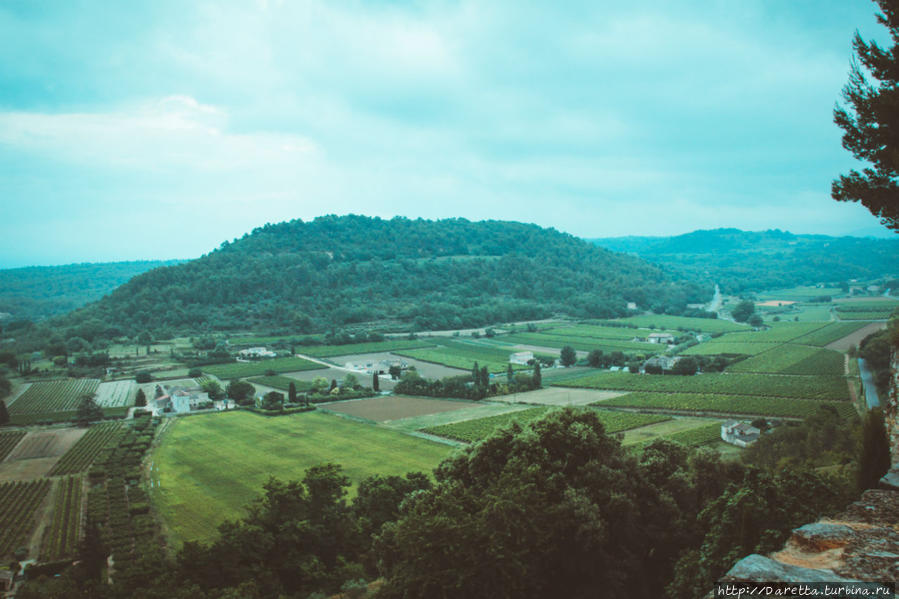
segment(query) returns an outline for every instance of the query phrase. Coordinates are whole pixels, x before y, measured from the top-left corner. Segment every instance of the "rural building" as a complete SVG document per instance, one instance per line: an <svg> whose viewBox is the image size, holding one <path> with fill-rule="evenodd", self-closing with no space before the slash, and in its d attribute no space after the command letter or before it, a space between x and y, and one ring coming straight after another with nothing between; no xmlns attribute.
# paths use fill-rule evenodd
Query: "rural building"
<svg viewBox="0 0 899 599"><path fill-rule="evenodd" d="M637 304L634 302L628 302L627 305L627 310L638 310Z"/></svg>
<svg viewBox="0 0 899 599"><path fill-rule="evenodd" d="M534 356L533 352L529 351L524 351L511 354L509 359L509 363L514 364L523 365L527 365L530 361L534 360Z"/></svg>
<svg viewBox="0 0 899 599"><path fill-rule="evenodd" d="M651 343L664 343L668 344L672 343L676 340L673 334L667 333L650 333L647 340Z"/></svg>
<svg viewBox="0 0 899 599"><path fill-rule="evenodd" d="M387 374L392 366L397 366L402 370L408 369L408 362L398 359L385 359L383 360L371 360L351 362L347 362L344 366L348 369L363 372L367 374Z"/></svg>
<svg viewBox="0 0 899 599"><path fill-rule="evenodd" d="M670 370L680 361L681 357L679 356L654 356L645 362L643 366L643 370L657 368L665 371Z"/></svg>
<svg viewBox="0 0 899 599"><path fill-rule="evenodd" d="M756 441L759 438L761 431L744 421L730 420L721 425L721 439L726 442L744 448Z"/></svg>
<svg viewBox="0 0 899 599"><path fill-rule="evenodd" d="M271 351L264 347L253 347L238 351L240 357L246 359L254 359L271 358L276 357L276 353Z"/></svg>
<svg viewBox="0 0 899 599"><path fill-rule="evenodd" d="M192 410L200 409L200 405L211 401L207 392L204 392L200 387L190 389L174 386L165 386L163 390L162 388L156 387L164 393L148 403L155 417L165 412L173 412L177 414L189 413Z"/></svg>

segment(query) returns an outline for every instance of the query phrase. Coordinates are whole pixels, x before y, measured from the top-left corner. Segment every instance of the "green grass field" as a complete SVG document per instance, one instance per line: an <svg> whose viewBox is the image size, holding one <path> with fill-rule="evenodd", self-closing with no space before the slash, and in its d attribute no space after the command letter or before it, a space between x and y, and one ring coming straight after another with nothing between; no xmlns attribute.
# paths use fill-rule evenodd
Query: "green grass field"
<svg viewBox="0 0 899 599"><path fill-rule="evenodd" d="M295 347L297 353L320 358L345 355L381 352L390 352L395 350L431 347L435 345L434 341L422 340L397 339L399 340L389 340L381 342L359 343L339 345L303 346Z"/></svg>
<svg viewBox="0 0 899 599"><path fill-rule="evenodd" d="M632 335L628 339L616 338L602 338L562 333L557 333L556 330L537 333L517 333L503 336L499 338L509 343L559 348L559 349L567 345L579 351L590 351L594 349L599 349L605 352L619 351L628 352L639 352L645 354L658 353L664 347L658 344L643 342L634 342L629 339L640 334L645 338L651 331L647 330L627 329L619 329L623 331L631 331Z"/></svg>
<svg viewBox="0 0 899 599"><path fill-rule="evenodd" d="M825 327L827 323L821 322L814 323L792 322L780 322L776 323L769 323L770 328L763 330L730 333L714 340L718 342L774 343L785 343Z"/></svg>
<svg viewBox="0 0 899 599"><path fill-rule="evenodd" d="M748 415L760 415L789 418L804 418L814 413L823 405L831 406L843 416L848 417L855 412L851 402L825 401L782 398L686 393L664 393L638 392L597 402L595 406L623 407L652 410L667 410L685 413L714 413Z"/></svg>
<svg viewBox="0 0 899 599"><path fill-rule="evenodd" d="M261 376L248 379L248 382L281 390L288 391L291 383L294 383L295 389L299 392L307 391L313 387L312 381L302 381L290 377L278 375L272 376Z"/></svg>
<svg viewBox="0 0 899 599"><path fill-rule="evenodd" d="M748 325L743 325L720 319L708 319L677 316L648 314L623 318L614 322L633 323L639 327L669 330L696 330L709 333L739 331L749 329Z"/></svg>
<svg viewBox="0 0 899 599"><path fill-rule="evenodd" d="M727 335L690 347L681 353L684 355L709 355L730 354L756 355L776 348L780 344L772 343L766 343L738 342L726 340Z"/></svg>
<svg viewBox="0 0 899 599"><path fill-rule="evenodd" d="M847 336L861 328L867 325L866 323L852 322L833 322L824 327L807 334L794 339L793 342L799 344L817 346L821 347Z"/></svg>
<svg viewBox="0 0 899 599"><path fill-rule="evenodd" d="M812 298L824 296L834 296L842 294L842 290L838 288L820 288L812 286L801 286L788 289L775 290L759 293L759 300L772 300L799 301L808 300Z"/></svg>
<svg viewBox="0 0 899 599"><path fill-rule="evenodd" d="M470 371L476 361L480 367L486 366L491 373L501 373L506 371L509 358L514 349L503 349L492 344L472 342L447 340L442 342L439 346L425 349L399 350L392 353L415 359ZM525 369L529 366L513 365L514 369Z"/></svg>
<svg viewBox="0 0 899 599"><path fill-rule="evenodd" d="M777 346L772 349L731 365L727 370L730 372L792 374L803 375L822 375L841 376L844 371L844 357L839 352L802 345L785 344Z"/></svg>
<svg viewBox="0 0 899 599"><path fill-rule="evenodd" d="M270 418L243 411L189 417L175 420L152 457L151 496L166 525L170 539L175 547L185 540L209 540L215 536L217 527L223 520L241 517L245 506L262 491L262 485L271 475L286 480L301 479L307 467L327 462L339 463L354 484L373 474L400 475L410 471L429 472L453 450L446 445L428 441L397 432L315 412Z"/></svg>
<svg viewBox="0 0 899 599"><path fill-rule="evenodd" d="M238 362L223 364L218 364L202 367L203 372L217 377L223 380L227 380L252 376L263 375L270 370L280 373L298 371L321 369L326 367L301 358L291 357L285 357L248 362Z"/></svg>

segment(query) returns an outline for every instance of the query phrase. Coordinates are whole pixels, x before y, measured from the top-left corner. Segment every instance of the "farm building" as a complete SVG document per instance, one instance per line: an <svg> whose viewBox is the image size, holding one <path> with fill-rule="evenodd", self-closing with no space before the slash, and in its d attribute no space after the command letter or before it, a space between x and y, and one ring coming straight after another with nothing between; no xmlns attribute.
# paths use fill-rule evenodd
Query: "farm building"
<svg viewBox="0 0 899 599"><path fill-rule="evenodd" d="M680 361L681 357L679 356L665 356L655 356L649 359L644 363L643 368L644 371L650 371L654 369L665 371L670 370Z"/></svg>
<svg viewBox="0 0 899 599"><path fill-rule="evenodd" d="M246 359L251 359L274 358L277 354L264 347L254 347L245 349L239 351L239 357Z"/></svg>
<svg viewBox="0 0 899 599"><path fill-rule="evenodd" d="M386 374L392 366L397 366L403 370L408 369L408 362L398 359L385 359L383 360L371 360L351 362L347 362L344 366L348 369L364 372L367 374L372 374L376 372L379 374Z"/></svg>
<svg viewBox="0 0 899 599"><path fill-rule="evenodd" d="M164 393L156 398L149 404L152 408L153 414L157 416L165 412L173 412L179 414L188 413L192 410L198 409L200 405L211 401L207 392L203 391L199 388L187 389L182 387L168 386L162 388L156 387Z"/></svg>
<svg viewBox="0 0 899 599"><path fill-rule="evenodd" d="M533 352L529 351L524 351L511 354L509 360L511 364L527 365L530 361L534 360L534 356Z"/></svg>
<svg viewBox="0 0 899 599"><path fill-rule="evenodd" d="M672 343L676 340L673 334L667 333L650 333L647 338L650 343L664 343L668 344Z"/></svg>
<svg viewBox="0 0 899 599"><path fill-rule="evenodd" d="M638 310L637 304L634 302L628 302L627 305L627 310Z"/></svg>
<svg viewBox="0 0 899 599"><path fill-rule="evenodd" d="M761 433L760 429L756 428L745 422L730 420L721 425L721 439L726 442L744 448L756 441Z"/></svg>

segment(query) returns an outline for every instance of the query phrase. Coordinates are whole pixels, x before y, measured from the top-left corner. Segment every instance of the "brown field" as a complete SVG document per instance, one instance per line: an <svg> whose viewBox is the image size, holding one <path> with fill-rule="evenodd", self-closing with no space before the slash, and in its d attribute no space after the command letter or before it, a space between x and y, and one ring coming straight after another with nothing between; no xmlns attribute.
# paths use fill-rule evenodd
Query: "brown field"
<svg viewBox="0 0 899 599"><path fill-rule="evenodd" d="M331 411L345 414L378 422L382 422L451 411L470 407L475 404L471 401L426 398L397 395L399 396L387 396L322 404L321 407Z"/></svg>
<svg viewBox="0 0 899 599"><path fill-rule="evenodd" d="M598 401L614 398L625 394L625 392L607 391L601 390L553 387L538 390L502 396L492 397L491 401L510 403L522 403L552 406L579 406L588 405Z"/></svg>
<svg viewBox="0 0 899 599"><path fill-rule="evenodd" d="M770 300L762 302L756 302L756 306L764 306L769 307L786 306L791 305L797 303L796 301L784 300Z"/></svg>
<svg viewBox="0 0 899 599"><path fill-rule="evenodd" d="M0 465L0 481L13 480L27 480L41 477L48 473L63 454L70 448L86 433L87 429L77 428L57 429L32 432L24 437L13 451Z"/></svg>
<svg viewBox="0 0 899 599"><path fill-rule="evenodd" d="M825 348L840 351L847 351L852 346L857 346L865 337L882 329L886 328L886 323L880 322L876 322L868 325L858 330L843 338L828 344Z"/></svg>

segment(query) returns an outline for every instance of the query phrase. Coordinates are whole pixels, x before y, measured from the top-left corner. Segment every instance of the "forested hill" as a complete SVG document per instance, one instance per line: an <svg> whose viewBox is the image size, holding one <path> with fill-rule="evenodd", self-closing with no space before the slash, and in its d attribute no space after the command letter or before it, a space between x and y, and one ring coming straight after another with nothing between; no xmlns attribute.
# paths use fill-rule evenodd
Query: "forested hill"
<svg viewBox="0 0 899 599"><path fill-rule="evenodd" d="M419 328L455 328L516 319L535 319L561 313L587 317L611 317L625 314L628 302L671 312L683 311L687 303L708 300L712 289L670 279L662 270L633 257L612 253L578 238L534 225L495 221L382 219L351 215L321 217L307 223L298 220L262 227L196 260L150 271L129 281L112 294L59 320L56 325L86 333L100 329L129 334L146 329L198 330L275 329L309 332L362 323L404 322Z"/></svg>
<svg viewBox="0 0 899 599"><path fill-rule="evenodd" d="M697 281L720 283L723 290L732 293L827 282L842 282L851 279L870 279L899 275L899 235L894 239L883 239L813 235L798 235L778 230L748 232L735 229L698 230L675 237L622 237L590 240L595 244L614 251L631 253Z"/></svg>
<svg viewBox="0 0 899 599"><path fill-rule="evenodd" d="M14 319L36 321L72 310L99 299L135 276L159 266L178 264L179 260L161 261L160 260L100 263L85 263L54 266L38 266L0 270L0 312L8 314Z"/></svg>

